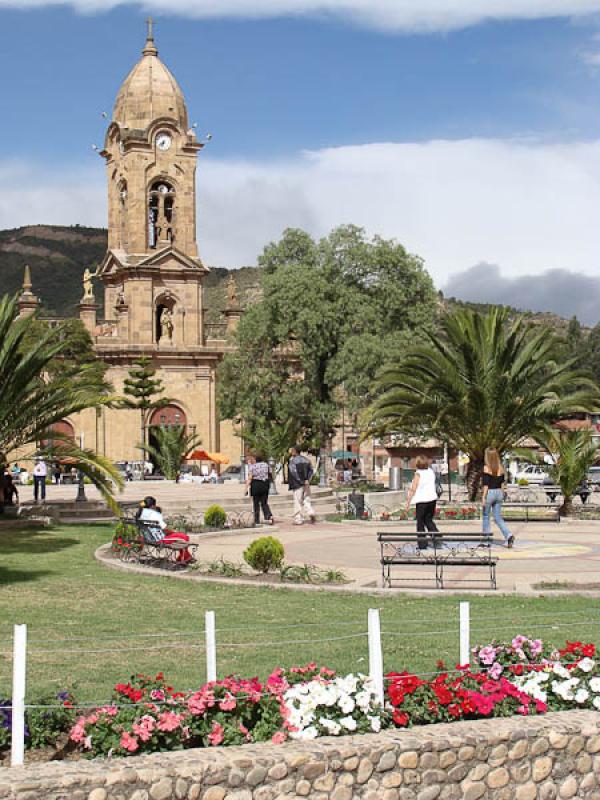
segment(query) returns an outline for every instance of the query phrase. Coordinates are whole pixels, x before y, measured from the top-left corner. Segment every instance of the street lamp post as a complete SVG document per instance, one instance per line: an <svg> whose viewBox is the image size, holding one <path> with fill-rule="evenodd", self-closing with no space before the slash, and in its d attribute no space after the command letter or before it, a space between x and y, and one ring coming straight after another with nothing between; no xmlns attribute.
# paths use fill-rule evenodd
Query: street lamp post
<svg viewBox="0 0 600 800"><path fill-rule="evenodd" d="M319 488L327 488L326 460L326 450L322 445L320 449L319 462L319 471L320 475L319 480Z"/></svg>
<svg viewBox="0 0 600 800"><path fill-rule="evenodd" d="M87 502L87 497L85 492L84 475L81 469L78 469L78 489L76 498L74 502ZM80 449L83 449L84 438L84 434L80 432Z"/></svg>

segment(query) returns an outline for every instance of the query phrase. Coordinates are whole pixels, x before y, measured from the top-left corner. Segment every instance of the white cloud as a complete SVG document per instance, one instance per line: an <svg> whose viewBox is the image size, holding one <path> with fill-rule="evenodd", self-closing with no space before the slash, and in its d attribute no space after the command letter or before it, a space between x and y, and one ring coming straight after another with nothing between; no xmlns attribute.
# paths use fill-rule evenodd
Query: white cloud
<svg viewBox="0 0 600 800"><path fill-rule="evenodd" d="M67 4L84 13L92 13L124 5L136 5L159 14L178 14L196 18L223 17L254 18L270 18L293 15L330 16L381 29L401 31L442 31L463 28L488 20L521 20L554 17L574 17L600 12L600 0L171 0L167 3L162 0L0 0L0 7L33 8Z"/></svg>
<svg viewBox="0 0 600 800"><path fill-rule="evenodd" d="M228 266L252 264L267 241L278 238L285 227L301 227L318 237L337 225L350 222L364 226L369 232L397 238L410 250L422 256L439 287L451 276L483 261L501 265L504 276L533 275L554 268L597 274L600 255L600 142L561 144L476 139L419 143L383 143L306 152L288 160L268 163L215 160L202 153L198 170L198 236L201 254L207 263ZM76 171L57 167L56 174L23 165L0 163L0 229L39 222L106 225L104 175L101 165Z"/></svg>

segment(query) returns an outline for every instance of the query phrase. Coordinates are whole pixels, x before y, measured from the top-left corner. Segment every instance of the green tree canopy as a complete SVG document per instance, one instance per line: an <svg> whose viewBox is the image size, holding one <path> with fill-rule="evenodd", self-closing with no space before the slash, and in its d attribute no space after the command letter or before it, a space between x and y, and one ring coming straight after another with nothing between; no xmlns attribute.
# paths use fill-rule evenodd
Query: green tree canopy
<svg viewBox="0 0 600 800"><path fill-rule="evenodd" d="M443 318L439 335L428 334L426 343L411 348L400 362L382 373L378 384L383 395L372 405L372 421L379 429L419 431L436 436L469 455L470 461L467 476L471 498L475 498L481 477L485 448L494 447L502 453L515 447L524 436L537 436L552 423L569 414L592 409L598 402L598 387L583 372L575 367L576 358L554 361L558 346L554 336L545 329L529 330L520 317L510 321L507 311L493 307L486 315L465 309Z"/></svg>
<svg viewBox="0 0 600 800"><path fill-rule="evenodd" d="M250 433L265 420L278 423L297 419L299 436L309 445L321 445L332 429L338 413L336 390L342 386L348 409L356 412L368 403L375 373L385 361L399 358L416 333L433 329L436 311L434 287L419 258L408 253L400 244L377 237L369 240L361 228L347 225L336 229L318 243L301 230L286 230L279 242L268 244L258 262L263 267L262 300L252 306L241 320L237 336L238 350L225 358L221 367L219 399L221 413L224 418L241 418Z"/></svg>

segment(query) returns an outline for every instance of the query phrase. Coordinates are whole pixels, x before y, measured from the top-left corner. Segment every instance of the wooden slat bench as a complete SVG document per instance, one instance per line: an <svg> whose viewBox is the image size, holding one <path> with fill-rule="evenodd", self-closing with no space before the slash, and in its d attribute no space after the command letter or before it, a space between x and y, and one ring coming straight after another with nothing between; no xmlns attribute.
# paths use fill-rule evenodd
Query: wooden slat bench
<svg viewBox="0 0 600 800"><path fill-rule="evenodd" d="M506 512L506 521L523 521L527 522L531 521L542 522L547 521L560 523L559 505L553 504L515 503L506 502L502 504L502 513Z"/></svg>
<svg viewBox="0 0 600 800"><path fill-rule="evenodd" d="M430 534L378 532L377 536L381 551L381 562L383 587L392 588L392 580L400 580L392 578L392 566L417 566L429 568L435 573L436 588L444 589L444 575L446 568L455 566L468 567L481 567L489 570L489 578L485 580L493 589L497 589L496 578L496 567L498 560L491 552L492 537L479 532L462 533L458 532ZM425 538L428 545L424 550L420 545ZM404 577L404 581L416 581L421 579ZM469 582L485 582L469 578Z"/></svg>
<svg viewBox="0 0 600 800"><path fill-rule="evenodd" d="M120 551L121 560L140 563L144 563L165 568L175 569L184 567L188 565L177 560L179 553L187 548L194 558L198 545L183 541L166 542L159 538L156 523L136 519L128 517L123 517L119 520L124 526L136 529L138 536L138 546L125 549Z"/></svg>

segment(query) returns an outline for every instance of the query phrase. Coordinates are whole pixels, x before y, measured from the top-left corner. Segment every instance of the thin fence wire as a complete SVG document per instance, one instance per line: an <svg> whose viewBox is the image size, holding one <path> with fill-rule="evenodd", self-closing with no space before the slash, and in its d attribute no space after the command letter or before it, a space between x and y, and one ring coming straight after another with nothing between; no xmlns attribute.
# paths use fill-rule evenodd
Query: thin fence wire
<svg viewBox="0 0 600 800"><path fill-rule="evenodd" d="M204 630L200 628L196 630L184 631L170 630L162 632L135 632L88 636L35 638L35 633L30 633L29 640L31 644L82 641L106 641L136 638L199 637L204 635ZM336 620L328 619L321 621L311 621L289 624L282 624L276 620L265 621L263 625L240 626L217 628L216 633L255 631L272 628L276 624L278 630L296 629L329 626L334 627L364 624L364 619L356 620ZM555 619L556 617L577 616L585 612L579 610L574 611L548 612L544 614L532 615L524 611L501 617L476 615L477 622L505 622L517 625L529 625L535 620ZM402 623L408 625L418 624L422 626L423 618L402 619ZM448 631L414 632L407 631L405 635L415 635L419 634L436 635L449 632ZM397 612L383 608L379 608L382 615L393 613L397 616ZM456 620L449 617L446 621L449 625L455 624ZM517 619L521 614L526 617L526 622L522 622ZM585 623L569 623L573 624L587 624ZM593 619L590 623L597 622Z"/></svg>
<svg viewBox="0 0 600 800"><path fill-rule="evenodd" d="M149 706L162 707L171 707L175 704L168 700L158 700L147 699L137 702L120 703L111 701L89 701L66 706L62 704L25 704L25 709L62 709L69 708L75 710L109 708L127 708L136 707L145 708ZM442 674L450 676L464 674L466 669L457 667L451 668L444 667L431 672L408 672L407 675L419 678L433 678ZM575 665L578 661L562 660L551 660L546 664L522 664L523 670L535 673L542 671L544 667L551 667L558 664L566 668ZM250 694L231 693L236 700L244 700L277 696L273 691L257 692ZM478 666L471 667L468 671L472 674L479 675L490 672L492 667ZM389 684L402 680L402 675L389 675L384 675L384 683ZM201 690L202 686L197 689L189 689L184 693L191 694ZM5 705L1 708L8 710L12 709L12 705ZM505 668L506 673L510 673L510 668Z"/></svg>

